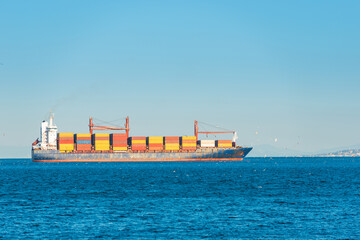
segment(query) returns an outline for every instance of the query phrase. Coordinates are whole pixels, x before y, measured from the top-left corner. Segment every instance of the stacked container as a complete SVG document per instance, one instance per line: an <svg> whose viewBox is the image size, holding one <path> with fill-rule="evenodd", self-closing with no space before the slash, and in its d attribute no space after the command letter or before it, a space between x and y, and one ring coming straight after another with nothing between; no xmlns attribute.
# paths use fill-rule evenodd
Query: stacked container
<svg viewBox="0 0 360 240"><path fill-rule="evenodd" d="M147 137L147 144L150 151L159 151L163 150L163 137L157 137L151 136L153 137Z"/></svg>
<svg viewBox="0 0 360 240"><path fill-rule="evenodd" d="M165 149L167 151L179 151L179 145L180 147L179 141L179 137L172 137L168 136L170 137L164 137Z"/></svg>
<svg viewBox="0 0 360 240"><path fill-rule="evenodd" d="M92 142L95 148L95 151L108 151L110 150L110 146L109 135L108 133L97 133L92 135Z"/></svg>
<svg viewBox="0 0 360 240"><path fill-rule="evenodd" d="M232 141L233 140L216 140L216 147L221 148L231 148L233 146Z"/></svg>
<svg viewBox="0 0 360 240"><path fill-rule="evenodd" d="M76 150L79 151L90 151L91 149L91 134L85 134L77 133L79 134L75 134Z"/></svg>
<svg viewBox="0 0 360 240"><path fill-rule="evenodd" d="M115 151L127 151L127 135L124 133L115 133L110 135L110 142L112 146L114 152Z"/></svg>
<svg viewBox="0 0 360 240"><path fill-rule="evenodd" d="M72 133L58 133L57 136L57 142L58 150L62 152L74 151L74 134Z"/></svg>
<svg viewBox="0 0 360 240"><path fill-rule="evenodd" d="M194 136L183 136L182 138L181 136L181 141L182 149L188 151L192 151L196 150L197 143L196 142L196 137Z"/></svg>
<svg viewBox="0 0 360 240"><path fill-rule="evenodd" d="M208 148L214 148L215 146L215 140L201 140L199 141L200 143L200 147L205 148L203 147Z"/></svg>
<svg viewBox="0 0 360 240"><path fill-rule="evenodd" d="M130 137L129 140L131 147L132 150L139 151L145 151L146 149L146 137Z"/></svg>

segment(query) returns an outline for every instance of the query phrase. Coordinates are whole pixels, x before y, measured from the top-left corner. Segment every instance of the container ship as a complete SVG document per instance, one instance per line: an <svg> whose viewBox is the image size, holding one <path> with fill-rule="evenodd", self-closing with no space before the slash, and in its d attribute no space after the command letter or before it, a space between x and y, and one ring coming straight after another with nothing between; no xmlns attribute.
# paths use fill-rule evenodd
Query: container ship
<svg viewBox="0 0 360 240"><path fill-rule="evenodd" d="M250 147L241 147L236 145L236 131L219 131L211 132L199 131L198 122L195 120L194 129L194 136L129 136L129 117L126 118L126 122L124 128L95 125L92 118L89 119L89 133L58 133L57 127L54 123L54 116L50 115L49 121L42 121L40 129L40 136L32 145L32 161L37 162L145 162L168 161L240 161L253 149ZM198 140L199 134L221 134L224 133L233 133L233 140ZM125 131L121 133L94 133L94 131L115 131L115 130Z"/></svg>

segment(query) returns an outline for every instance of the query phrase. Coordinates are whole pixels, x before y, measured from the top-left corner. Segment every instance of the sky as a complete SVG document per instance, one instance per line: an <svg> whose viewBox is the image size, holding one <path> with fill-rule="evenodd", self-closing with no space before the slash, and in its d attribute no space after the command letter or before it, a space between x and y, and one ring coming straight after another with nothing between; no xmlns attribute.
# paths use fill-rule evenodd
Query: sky
<svg viewBox="0 0 360 240"><path fill-rule="evenodd" d="M0 1L0 157L30 157L31 144L39 135L40 122L47 119L50 111L54 112L56 124L61 132L87 132L89 115L106 122L130 116L130 135L137 136L193 135L193 120L197 120L237 131L239 137L237 144L245 146L271 146L305 152L313 152L345 146L359 145L360 121L360 1L156 1ZM201 130L212 130L201 125Z"/></svg>

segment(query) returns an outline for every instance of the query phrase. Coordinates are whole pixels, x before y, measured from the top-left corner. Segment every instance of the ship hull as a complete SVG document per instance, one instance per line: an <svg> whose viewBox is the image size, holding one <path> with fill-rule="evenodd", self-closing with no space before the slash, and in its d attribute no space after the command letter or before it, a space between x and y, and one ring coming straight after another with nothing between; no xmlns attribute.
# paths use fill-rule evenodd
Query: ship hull
<svg viewBox="0 0 360 240"><path fill-rule="evenodd" d="M232 148L230 149L214 148L212 149L198 149L194 152L147 152L139 153L125 152L103 153L62 153L56 150L32 150L32 160L35 162L161 162L184 161L242 161L245 156L253 149L251 148Z"/></svg>

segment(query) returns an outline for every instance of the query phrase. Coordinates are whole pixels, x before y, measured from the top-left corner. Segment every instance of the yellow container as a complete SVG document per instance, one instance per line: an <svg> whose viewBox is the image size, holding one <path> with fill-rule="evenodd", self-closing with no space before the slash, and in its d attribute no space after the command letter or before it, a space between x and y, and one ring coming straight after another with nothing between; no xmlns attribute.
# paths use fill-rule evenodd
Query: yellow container
<svg viewBox="0 0 360 240"><path fill-rule="evenodd" d="M109 151L109 148L98 148L96 149L94 150L96 151Z"/></svg>
<svg viewBox="0 0 360 240"><path fill-rule="evenodd" d="M109 137L109 134L107 133L95 133L95 135L94 133L95 137Z"/></svg>
<svg viewBox="0 0 360 240"><path fill-rule="evenodd" d="M89 133L77 133L77 137L91 138L91 134Z"/></svg>
<svg viewBox="0 0 360 240"><path fill-rule="evenodd" d="M182 136L182 138L181 136L182 140L192 140L196 141L196 137L194 136Z"/></svg>
<svg viewBox="0 0 360 240"><path fill-rule="evenodd" d="M74 133L58 133L58 136L59 138L64 137L73 137Z"/></svg>
<svg viewBox="0 0 360 240"><path fill-rule="evenodd" d="M178 146L181 144L177 143L166 143L165 146Z"/></svg>
<svg viewBox="0 0 360 240"><path fill-rule="evenodd" d="M58 148L59 148L60 151L73 151L74 149L74 144L59 144Z"/></svg>
<svg viewBox="0 0 360 240"><path fill-rule="evenodd" d="M132 140L132 143L137 144L137 143L141 143L146 144L146 140Z"/></svg>
<svg viewBox="0 0 360 240"><path fill-rule="evenodd" d="M110 150L110 146L108 145L95 145L95 151L109 151Z"/></svg>
<svg viewBox="0 0 360 240"><path fill-rule="evenodd" d="M113 151L127 151L127 147L113 147Z"/></svg>
<svg viewBox="0 0 360 240"><path fill-rule="evenodd" d="M148 137L149 144L150 143L159 143L163 144L163 137L155 137L151 136L153 137Z"/></svg>
<svg viewBox="0 0 360 240"><path fill-rule="evenodd" d="M168 144L165 144L165 150L177 150L178 152L180 145L175 143L170 144L172 143Z"/></svg>
<svg viewBox="0 0 360 240"><path fill-rule="evenodd" d="M179 143L166 143L165 146L179 146Z"/></svg>
<svg viewBox="0 0 360 240"><path fill-rule="evenodd" d="M95 146L100 147L108 147L111 145L109 144L96 144L93 146L97 147Z"/></svg>
<svg viewBox="0 0 360 240"><path fill-rule="evenodd" d="M95 146L110 146L110 144L108 143L95 143Z"/></svg>
<svg viewBox="0 0 360 240"><path fill-rule="evenodd" d="M232 147L232 144L224 143L219 143L218 146L218 147L222 148L220 147Z"/></svg>

